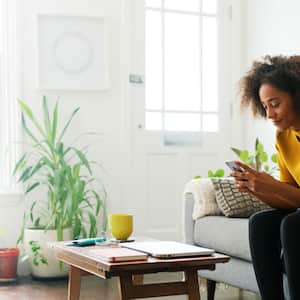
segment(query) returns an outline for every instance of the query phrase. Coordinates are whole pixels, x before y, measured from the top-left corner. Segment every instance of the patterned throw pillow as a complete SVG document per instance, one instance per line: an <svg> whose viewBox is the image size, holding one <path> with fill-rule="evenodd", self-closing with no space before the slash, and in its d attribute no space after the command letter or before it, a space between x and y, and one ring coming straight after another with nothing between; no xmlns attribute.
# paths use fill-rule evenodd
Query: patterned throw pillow
<svg viewBox="0 0 300 300"><path fill-rule="evenodd" d="M235 186L234 179L232 178L211 178L215 190L216 200L219 207L224 215L228 217L248 217L255 212L265 209L269 209L271 207L266 204L262 202L252 195L244 192L240 192Z"/></svg>

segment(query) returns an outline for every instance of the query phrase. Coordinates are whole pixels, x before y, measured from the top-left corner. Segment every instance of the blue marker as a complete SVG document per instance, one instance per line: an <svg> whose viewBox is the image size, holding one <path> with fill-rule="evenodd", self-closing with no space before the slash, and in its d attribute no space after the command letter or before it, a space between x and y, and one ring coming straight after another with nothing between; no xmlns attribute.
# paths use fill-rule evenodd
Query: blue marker
<svg viewBox="0 0 300 300"><path fill-rule="evenodd" d="M95 238L88 238L73 240L72 243L74 246L85 246L96 245L96 243L101 243L106 241L106 238L104 237L99 237Z"/></svg>

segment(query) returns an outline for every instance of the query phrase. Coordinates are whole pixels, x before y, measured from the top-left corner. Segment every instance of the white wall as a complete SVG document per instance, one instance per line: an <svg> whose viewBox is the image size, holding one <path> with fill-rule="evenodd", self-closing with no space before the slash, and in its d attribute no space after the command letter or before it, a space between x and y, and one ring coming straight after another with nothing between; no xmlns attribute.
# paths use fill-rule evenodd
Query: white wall
<svg viewBox="0 0 300 300"><path fill-rule="evenodd" d="M246 39L246 48L245 48L247 68L253 60L268 54L273 55L288 55L300 53L300 43L299 34L300 20L299 18L300 4L299 0L288 0L284 1L278 0L248 0L246 7L246 29L245 33ZM274 137L275 130L270 122L260 120L253 122L253 118L249 117L246 124L247 139L246 144L248 148L253 146L256 135L264 142L270 152L274 151Z"/></svg>

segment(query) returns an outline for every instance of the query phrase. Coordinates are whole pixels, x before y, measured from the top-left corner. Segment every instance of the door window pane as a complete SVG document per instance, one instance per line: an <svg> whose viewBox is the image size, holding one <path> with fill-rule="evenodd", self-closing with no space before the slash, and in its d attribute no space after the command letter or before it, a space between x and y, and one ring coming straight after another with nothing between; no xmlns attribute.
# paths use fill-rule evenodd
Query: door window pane
<svg viewBox="0 0 300 300"><path fill-rule="evenodd" d="M161 25L161 13L159 12L147 10L146 13L146 49L145 47L146 64L145 69L146 67L145 96L146 100L145 101L146 109L162 109L162 57L161 36L162 32Z"/></svg>
<svg viewBox="0 0 300 300"><path fill-rule="evenodd" d="M198 114L186 113L165 113L165 130L168 131L199 131L200 129L200 115Z"/></svg>
<svg viewBox="0 0 300 300"><path fill-rule="evenodd" d="M217 68L218 64L217 57L217 32L216 19L211 17L203 17L203 32L202 47L203 51L202 56L202 75L203 103L202 107L204 111L211 111L216 112L218 109L218 91Z"/></svg>
<svg viewBox="0 0 300 300"><path fill-rule="evenodd" d="M156 112L146 112L146 116L145 125L146 130L162 130L162 113Z"/></svg>
<svg viewBox="0 0 300 300"><path fill-rule="evenodd" d="M197 16L172 13L166 13L165 16L165 106L166 110L200 111L200 92L199 57L200 50L199 47L199 19Z"/></svg>
<svg viewBox="0 0 300 300"><path fill-rule="evenodd" d="M219 119L217 115L215 114L204 114L203 117L203 131L208 132L217 132L219 129Z"/></svg>
<svg viewBox="0 0 300 300"><path fill-rule="evenodd" d="M217 4L216 0L202 0L202 12L205 13L216 14L217 12Z"/></svg>
<svg viewBox="0 0 300 300"><path fill-rule="evenodd" d="M161 7L161 0L146 0L145 3L146 3L146 7L159 8Z"/></svg>
<svg viewBox="0 0 300 300"><path fill-rule="evenodd" d="M170 9L188 11L199 11L199 0L165 0L165 8Z"/></svg>

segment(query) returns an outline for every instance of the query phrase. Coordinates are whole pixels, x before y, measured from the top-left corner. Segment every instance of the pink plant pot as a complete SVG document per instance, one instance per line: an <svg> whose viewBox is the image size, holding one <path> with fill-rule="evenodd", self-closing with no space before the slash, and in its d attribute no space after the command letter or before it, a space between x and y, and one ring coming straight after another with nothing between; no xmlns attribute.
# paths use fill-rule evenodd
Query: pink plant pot
<svg viewBox="0 0 300 300"><path fill-rule="evenodd" d="M19 253L19 249L17 248L0 248L0 282L13 281L16 279L17 265Z"/></svg>

